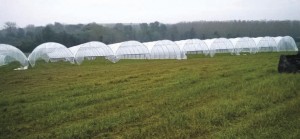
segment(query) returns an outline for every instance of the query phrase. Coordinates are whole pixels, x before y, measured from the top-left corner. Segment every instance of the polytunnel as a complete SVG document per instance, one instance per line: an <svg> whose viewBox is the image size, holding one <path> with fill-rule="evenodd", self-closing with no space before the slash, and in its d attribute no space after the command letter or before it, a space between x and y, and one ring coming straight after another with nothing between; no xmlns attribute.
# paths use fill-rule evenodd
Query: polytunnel
<svg viewBox="0 0 300 139"><path fill-rule="evenodd" d="M96 58L97 57L112 57L114 54L111 48L109 47L105 44L101 42L93 41L91 42L90 42L82 44L75 46L69 48L69 50L73 53L75 61L78 63L76 64L81 64L85 58L91 60Z"/></svg>
<svg viewBox="0 0 300 139"><path fill-rule="evenodd" d="M68 48L61 44L53 42L47 42L49 43L44 43L36 47L33 51L29 56L28 59L31 65L34 66L37 60L42 59L47 62L52 61L50 62L63 61L68 61L72 63L74 62L74 57L72 53Z"/></svg>
<svg viewBox="0 0 300 139"><path fill-rule="evenodd" d="M243 38L236 38L230 39L230 40L234 46L234 51L235 51L234 53L238 54L242 52L255 53L257 53L259 49L256 45L256 44L253 38L245 37L241 37Z"/></svg>
<svg viewBox="0 0 300 139"><path fill-rule="evenodd" d="M272 37L257 37L259 38L254 38L254 40L256 44L256 45L259 49L259 52L276 52L278 51L276 42L274 38Z"/></svg>
<svg viewBox="0 0 300 139"><path fill-rule="evenodd" d="M186 59L185 53L181 51L179 47L175 42L168 40L159 40L161 41L157 41L144 43L147 47L150 52L151 55L150 56L151 59Z"/></svg>
<svg viewBox="0 0 300 139"><path fill-rule="evenodd" d="M282 37L276 37L274 38L276 42L277 46L277 50L280 51L298 51L297 45L296 44L293 38L289 36L286 36Z"/></svg>
<svg viewBox="0 0 300 139"><path fill-rule="evenodd" d="M229 39L223 38L219 38L217 39L212 39L204 40L204 42L208 45L210 50L212 54L213 57L214 53L229 53L233 54L234 52L234 47L232 43Z"/></svg>
<svg viewBox="0 0 300 139"><path fill-rule="evenodd" d="M207 55L211 53L210 52L209 48L205 42L199 39L190 39L186 40L176 41L175 43L179 46L182 53L191 54L203 54Z"/></svg>
<svg viewBox="0 0 300 139"><path fill-rule="evenodd" d="M28 67L28 62L27 58L24 53L17 48L13 46L5 44L0 44L0 66L5 65L9 63L15 61L17 61L23 66L19 69L27 69Z"/></svg>
<svg viewBox="0 0 300 139"><path fill-rule="evenodd" d="M121 59L148 59L150 55L150 54L146 46L143 44L137 41L128 41L124 42L118 43L108 45L112 50L114 54L114 57L108 57L109 60L115 63Z"/></svg>

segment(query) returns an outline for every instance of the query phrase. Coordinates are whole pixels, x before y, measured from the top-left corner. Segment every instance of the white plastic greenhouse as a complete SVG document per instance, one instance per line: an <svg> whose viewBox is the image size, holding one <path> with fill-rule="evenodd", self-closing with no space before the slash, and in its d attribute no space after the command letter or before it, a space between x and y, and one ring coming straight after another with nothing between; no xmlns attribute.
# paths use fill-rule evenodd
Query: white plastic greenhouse
<svg viewBox="0 0 300 139"><path fill-rule="evenodd" d="M91 42L86 43L71 47L68 49L72 52L77 63L77 64L81 64L85 58L89 60L92 60L96 58L97 57L112 57L114 54L111 48L109 47L105 44L101 42L93 41Z"/></svg>
<svg viewBox="0 0 300 139"><path fill-rule="evenodd" d="M184 52L181 52L180 48L179 47L175 42L168 40L159 40L161 41L157 41L144 43L145 47L146 45L151 54L150 59L182 59L186 59L186 56Z"/></svg>
<svg viewBox="0 0 300 139"><path fill-rule="evenodd" d="M13 46L5 44L0 44L0 66L5 65L9 63L14 61L18 61L22 66L21 69L27 69L28 65L28 61L27 58L24 53L17 48Z"/></svg>
<svg viewBox="0 0 300 139"><path fill-rule="evenodd" d="M256 44L256 45L259 49L259 52L276 52L278 51L276 42L274 38L272 37L268 37L269 36L265 37L262 37L254 38L254 40Z"/></svg>
<svg viewBox="0 0 300 139"><path fill-rule="evenodd" d="M183 40L174 42L180 47L181 52L188 54L203 54L207 55L211 53L210 52L209 48L205 42L199 39L190 39L186 40Z"/></svg>
<svg viewBox="0 0 300 139"><path fill-rule="evenodd" d="M187 59L186 54L200 54L209 55L212 57L217 53L227 53L239 55L241 53L245 52L253 54L259 52L285 52L298 51L298 49L294 39L289 36L269 37L265 37L251 38L247 37L227 39L226 38L208 39L207 40L193 39L182 40L174 42L169 40L164 40L142 43L133 40L107 45L101 42L95 41L85 43L68 48L61 44L53 42L44 43L36 47L32 52L27 59L24 53L17 48L13 46L5 44L0 44L0 66L7 64L13 61L18 61L23 66L19 69L27 69L29 64L33 67L35 66L37 60L41 59L47 62L66 61L73 63L81 64L85 59L92 60L98 57L104 57L114 63L118 62L121 59Z"/></svg>
<svg viewBox="0 0 300 139"><path fill-rule="evenodd" d="M38 59L42 59L46 61L47 62L51 61L52 62L60 61L60 60L64 61L68 61L72 63L74 62L74 58L72 53L68 48L61 44L52 42L47 42L49 43L44 43L36 47L33 51L29 56L28 59L31 65L35 67L35 63Z"/></svg>
<svg viewBox="0 0 300 139"><path fill-rule="evenodd" d="M230 40L234 46L234 50L235 52L233 53L238 54L242 52L255 53L257 53L259 49L256 45L256 44L253 38L245 37L241 38L236 38L230 39Z"/></svg>
<svg viewBox="0 0 300 139"><path fill-rule="evenodd" d="M234 47L232 43L229 39L223 38L220 38L216 39L212 39L204 40L205 42L209 47L213 57L214 53L229 53L233 54L234 52Z"/></svg>
<svg viewBox="0 0 300 139"><path fill-rule="evenodd" d="M276 37L274 38L276 42L277 46L277 50L280 51L298 51L298 49L294 39L292 37L288 36L283 36L285 37Z"/></svg>
<svg viewBox="0 0 300 139"><path fill-rule="evenodd" d="M114 57L109 57L108 59L111 61L115 63L121 59L148 59L150 54L146 46L141 43L137 41L128 41L124 42L118 43L108 45L112 50L114 54Z"/></svg>

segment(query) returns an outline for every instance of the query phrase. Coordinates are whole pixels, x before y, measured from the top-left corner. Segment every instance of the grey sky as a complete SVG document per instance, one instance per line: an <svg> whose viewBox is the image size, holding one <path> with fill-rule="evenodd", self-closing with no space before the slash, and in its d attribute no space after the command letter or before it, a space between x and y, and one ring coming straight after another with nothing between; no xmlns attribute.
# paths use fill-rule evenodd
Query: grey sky
<svg viewBox="0 0 300 139"><path fill-rule="evenodd" d="M165 23L174 23L184 21L213 20L300 20L300 0L0 0L0 27L7 21L17 22L18 26L23 27L29 24L40 25L45 25L49 23L59 22L68 24L87 23L93 22L102 23L137 23L158 21Z"/></svg>

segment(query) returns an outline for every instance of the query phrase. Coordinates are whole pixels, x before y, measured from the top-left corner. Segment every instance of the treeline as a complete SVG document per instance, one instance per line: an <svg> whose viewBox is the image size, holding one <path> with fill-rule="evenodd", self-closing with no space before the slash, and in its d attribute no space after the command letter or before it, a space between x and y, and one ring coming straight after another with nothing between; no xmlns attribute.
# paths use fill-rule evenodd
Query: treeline
<svg viewBox="0 0 300 139"><path fill-rule="evenodd" d="M293 37L296 41L300 41L300 21L200 21L196 22L183 22L175 24L164 24L159 22L135 24L123 24L119 23L115 24L98 24L94 23L86 24L69 25L58 23L50 24L46 26L39 26L29 25L24 28L19 28L16 23L10 22L5 23L2 30L0 30L0 43L10 44L19 48L25 52L30 52L38 45L45 42L57 42L65 45L68 47L91 41L100 41L108 44L131 40L135 40L145 42L166 39L173 40L173 41L193 38L206 39L224 37L228 38L243 37L275 36L283 36L288 35Z"/></svg>

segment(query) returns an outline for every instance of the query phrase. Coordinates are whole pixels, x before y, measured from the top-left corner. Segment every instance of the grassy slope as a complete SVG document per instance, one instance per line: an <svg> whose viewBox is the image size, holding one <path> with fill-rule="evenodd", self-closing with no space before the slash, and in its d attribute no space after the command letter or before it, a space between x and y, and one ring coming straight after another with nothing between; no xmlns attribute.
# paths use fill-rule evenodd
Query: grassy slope
<svg viewBox="0 0 300 139"><path fill-rule="evenodd" d="M213 138L300 138L300 74L277 74L277 66L279 54L269 53L243 56L218 55L213 58L199 56L180 61L174 60L123 60L115 64L102 60L88 61L79 66L66 63L38 63L37 67L24 71L14 71L10 69L15 65L0 67L0 132L1 138L86 138L101 138L105 137L114 138L151 138L155 137L164 138L186 138L190 137Z"/></svg>

